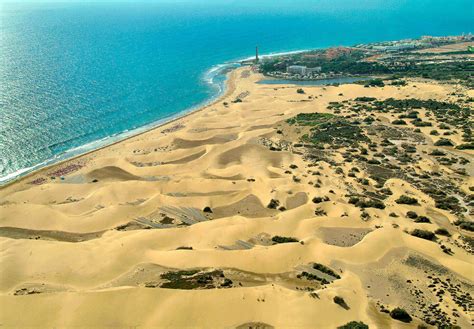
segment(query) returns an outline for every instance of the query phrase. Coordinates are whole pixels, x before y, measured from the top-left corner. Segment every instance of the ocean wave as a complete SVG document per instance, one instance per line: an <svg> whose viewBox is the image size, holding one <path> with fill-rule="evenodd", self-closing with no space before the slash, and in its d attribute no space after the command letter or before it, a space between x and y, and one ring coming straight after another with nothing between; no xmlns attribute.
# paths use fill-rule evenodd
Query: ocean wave
<svg viewBox="0 0 474 329"><path fill-rule="evenodd" d="M30 167L24 168L22 168L16 171L7 174L3 176L0 176L0 185L4 184L10 181L22 176L26 174L42 167L46 166L50 160L51 159L49 159L45 161Z"/></svg>

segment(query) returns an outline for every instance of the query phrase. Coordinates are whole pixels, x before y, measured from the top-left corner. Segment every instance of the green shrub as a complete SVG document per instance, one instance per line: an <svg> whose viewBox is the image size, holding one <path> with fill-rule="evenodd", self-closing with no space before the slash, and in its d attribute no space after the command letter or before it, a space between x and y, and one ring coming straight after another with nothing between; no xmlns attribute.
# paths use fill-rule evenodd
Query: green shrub
<svg viewBox="0 0 474 329"><path fill-rule="evenodd" d="M397 307L390 312L390 316L394 319L407 323L411 322L412 320L411 316L403 309Z"/></svg>
<svg viewBox="0 0 474 329"><path fill-rule="evenodd" d="M276 209L280 204L278 200L273 199L272 198L270 202L267 206L267 208L272 209Z"/></svg>
<svg viewBox="0 0 474 329"><path fill-rule="evenodd" d="M363 96L364 97L359 97L355 98L355 101L360 102L371 102L376 100L377 99L373 97L369 97Z"/></svg>
<svg viewBox="0 0 474 329"><path fill-rule="evenodd" d="M365 87L384 87L385 85L382 79L372 79L368 81L367 81L365 85Z"/></svg>
<svg viewBox="0 0 474 329"><path fill-rule="evenodd" d="M446 154L446 153L440 150L436 149L432 151L429 155L436 156L445 156Z"/></svg>
<svg viewBox="0 0 474 329"><path fill-rule="evenodd" d="M288 243L299 242L299 240L295 238L291 237L273 236L271 240L275 243L274 244L284 243Z"/></svg>
<svg viewBox="0 0 474 329"><path fill-rule="evenodd" d="M407 124L406 121L405 121L401 119L397 119L391 122L393 123L391 124L396 125L405 125Z"/></svg>
<svg viewBox="0 0 474 329"><path fill-rule="evenodd" d="M395 202L398 204L416 205L418 205L418 200L415 198L409 197L405 195L401 195Z"/></svg>
<svg viewBox="0 0 474 329"><path fill-rule="evenodd" d="M416 212L412 211L408 211L406 215L408 218L412 219L416 219L418 216Z"/></svg>
<svg viewBox="0 0 474 329"><path fill-rule="evenodd" d="M459 220L455 222L454 221L454 225L458 226L462 229L472 232L474 232L474 223L473 221Z"/></svg>
<svg viewBox="0 0 474 329"><path fill-rule="evenodd" d="M328 201L330 200L329 197L325 196L326 197L314 197L312 200L312 202L316 204Z"/></svg>
<svg viewBox="0 0 474 329"><path fill-rule="evenodd" d="M420 229L416 229L412 231L411 234L413 236L427 240L433 241L436 240L436 237L434 233L430 231Z"/></svg>
<svg viewBox="0 0 474 329"><path fill-rule="evenodd" d="M459 206L459 201L456 197L452 196L448 196L450 197L439 198L441 199L435 199L435 206L440 209L447 210L454 210L458 208Z"/></svg>
<svg viewBox="0 0 474 329"><path fill-rule="evenodd" d="M423 121L420 119L416 119L411 122L414 126L419 127L427 127L432 126L432 123L431 122L427 122Z"/></svg>
<svg viewBox="0 0 474 329"><path fill-rule="evenodd" d="M474 143L463 143L465 144L461 144L456 147L456 149L463 150L473 150L474 148Z"/></svg>
<svg viewBox="0 0 474 329"><path fill-rule="evenodd" d="M315 269L319 271L329 275L337 279L338 279L342 278L330 268L322 264L318 263L314 263L313 265L313 269Z"/></svg>
<svg viewBox="0 0 474 329"><path fill-rule="evenodd" d="M428 217L424 216L419 216L413 221L416 223L431 223L430 219Z"/></svg>
<svg viewBox="0 0 474 329"><path fill-rule="evenodd" d="M342 326L339 326L338 329L369 329L369 326L362 322L352 321Z"/></svg>
<svg viewBox="0 0 474 329"><path fill-rule="evenodd" d="M435 232L435 234L445 236L449 236L447 237L451 236L451 235L448 230L447 230L444 228L438 228Z"/></svg>
<svg viewBox="0 0 474 329"><path fill-rule="evenodd" d="M300 279L306 279L310 281L318 281L322 284L328 284L329 282L329 281L314 274L304 271L302 273L297 275L297 278Z"/></svg>
<svg viewBox="0 0 474 329"><path fill-rule="evenodd" d="M446 138L441 138L436 142L433 144L436 146L454 146L454 143L450 140Z"/></svg>
<svg viewBox="0 0 474 329"><path fill-rule="evenodd" d="M335 303L346 309L348 309L348 306L343 298L339 296L335 296L333 299L334 303Z"/></svg>
<svg viewBox="0 0 474 329"><path fill-rule="evenodd" d="M370 208L385 209L385 205L383 202L376 199L367 199L356 196L351 196L348 202L351 204L353 204L357 207L362 208Z"/></svg>

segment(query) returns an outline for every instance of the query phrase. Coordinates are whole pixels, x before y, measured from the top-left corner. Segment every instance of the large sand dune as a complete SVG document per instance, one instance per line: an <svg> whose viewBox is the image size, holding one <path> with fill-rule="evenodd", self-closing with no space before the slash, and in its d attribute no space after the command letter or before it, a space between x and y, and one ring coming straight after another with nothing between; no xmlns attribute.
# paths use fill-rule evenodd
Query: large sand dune
<svg viewBox="0 0 474 329"><path fill-rule="evenodd" d="M289 125L286 121L300 113L331 113L330 104L367 96L379 99L431 99L454 101L453 91L462 97L473 97L474 93L456 86L425 81L411 81L404 87L365 88L361 85L304 87L305 94L296 93L297 86L256 84L261 76L245 67L231 72L228 92L222 99L203 109L151 131L28 176L1 189L0 232L0 327L5 328L35 327L80 328L336 328L350 321L361 321L373 328L414 328L430 319L449 322L464 328L470 327L472 306L473 278L472 233L452 224L459 219L472 220L469 204L459 198L464 209L457 212L437 208L436 202L413 181L405 179L402 170L389 172L383 186L392 193L383 197L384 208L359 207L349 201L349 195L379 196L381 192L371 176L384 170L375 165L349 176L356 162L344 162L343 151L325 153L299 145L303 135L310 132L309 127ZM412 168L416 175L438 171L468 195L474 184L471 151L439 147L449 156L466 158L465 175L458 174L459 168L440 163L430 153L439 137L428 134L432 128L422 127L418 133L397 130L389 124L396 118L390 112L373 115L384 128L389 140L399 144L414 139L420 157ZM434 231L440 228L450 231L450 238L438 233L436 242L409 235L415 229ZM402 306L414 318L407 324L391 318L386 311ZM402 194L417 198L417 205L396 202ZM415 220L406 214L410 211L430 219L430 223ZM449 138L458 144L463 140L458 129ZM344 304L334 303L335 296L343 297ZM420 110L422 119L435 121ZM340 116L352 114L344 109Z"/></svg>

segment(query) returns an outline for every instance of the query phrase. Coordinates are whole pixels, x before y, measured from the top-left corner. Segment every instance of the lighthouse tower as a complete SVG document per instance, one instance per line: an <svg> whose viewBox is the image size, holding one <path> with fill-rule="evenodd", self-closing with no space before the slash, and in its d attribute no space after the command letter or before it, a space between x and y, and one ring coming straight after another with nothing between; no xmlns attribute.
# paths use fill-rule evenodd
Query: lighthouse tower
<svg viewBox="0 0 474 329"><path fill-rule="evenodd" d="M256 46L256 50L255 63L257 64L259 61L258 46Z"/></svg>

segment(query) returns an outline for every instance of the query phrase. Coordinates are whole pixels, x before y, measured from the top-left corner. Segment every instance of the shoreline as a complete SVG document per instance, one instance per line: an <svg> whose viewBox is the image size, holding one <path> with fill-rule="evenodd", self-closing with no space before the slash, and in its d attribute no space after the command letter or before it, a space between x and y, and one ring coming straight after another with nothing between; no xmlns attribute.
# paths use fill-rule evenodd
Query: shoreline
<svg viewBox="0 0 474 329"><path fill-rule="evenodd" d="M129 140L163 127L202 111L212 106L226 98L235 91L235 77L233 75L240 67L229 68L229 70L225 75L222 93L211 99L206 103L200 106L192 107L184 111L173 116L168 120L165 118L160 120L155 123L151 123L152 126L148 128L145 126L134 130L144 129L133 134L131 130L131 135L104 145L92 149L85 152L76 154L61 160L39 167L28 172L23 175L19 175L10 180L3 182L5 183L0 182L0 191L33 176L38 175L54 167L62 165L70 161L76 160L107 148ZM96 140L90 143L98 142ZM78 147L83 147L84 145Z"/></svg>
<svg viewBox="0 0 474 329"><path fill-rule="evenodd" d="M54 162L54 157L32 166L28 168L23 168L16 171L23 171L10 179L0 180L0 190L20 181L25 178L30 177L52 167L56 166L89 154L107 147L115 145L118 143L154 130L167 124L186 117L194 113L201 111L226 97L228 92L230 75L237 69L243 67L242 63L254 58L255 57L251 56L246 58L227 61L223 63L214 65L203 74L203 80L212 85L212 76L209 80L207 76L213 72L218 72L221 70L229 70L226 74L222 85L217 88L222 88L215 97L212 97L208 100L177 113L140 127L118 133L115 135L103 137L102 139L95 140L85 144L77 146L57 155L60 159ZM279 51L261 55L260 58L269 58L277 56L301 53L324 48L316 47L307 49L284 51ZM112 139L116 137L117 139L109 143L106 143L82 152L77 153L70 156L65 156L69 152L75 149L79 149L91 144L99 142L103 140ZM127 135L122 138L118 137L121 135ZM8 174L4 177L7 177L12 174ZM61 155L65 157L61 160Z"/></svg>

